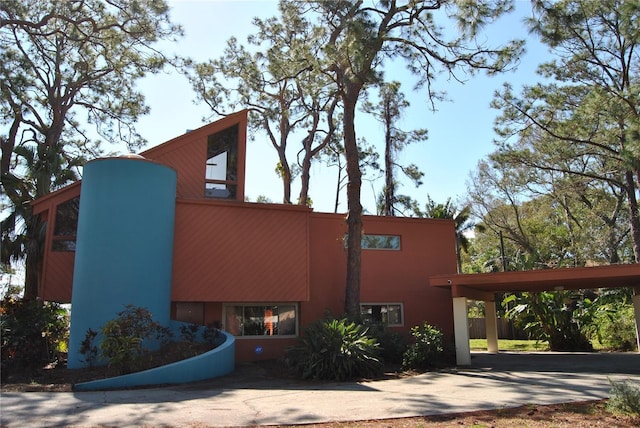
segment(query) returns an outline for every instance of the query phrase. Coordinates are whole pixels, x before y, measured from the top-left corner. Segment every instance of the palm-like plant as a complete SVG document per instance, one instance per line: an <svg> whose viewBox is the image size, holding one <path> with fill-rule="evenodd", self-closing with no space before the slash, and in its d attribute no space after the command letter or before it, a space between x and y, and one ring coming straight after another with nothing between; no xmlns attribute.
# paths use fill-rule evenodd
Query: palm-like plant
<svg viewBox="0 0 640 428"><path fill-rule="evenodd" d="M77 168L85 161L80 157L69 159L65 158L60 149L55 146L47 148L43 145L33 146L22 145L14 148L14 154L19 161L22 176L18 176L15 170L2 175L2 188L8 199L8 214L0 223L0 233L2 245L0 260L4 265L9 265L11 261L25 259L25 299L33 299L37 296L38 286L38 277L42 261L46 224L40 217L33 214L30 202L37 198L78 179Z"/></svg>
<svg viewBox="0 0 640 428"><path fill-rule="evenodd" d="M377 375L382 367L382 362L379 356L380 350L376 339L368 336L368 330L365 326L344 320L322 320L312 324L305 330L305 335L301 337L299 345L289 350L287 358L289 365L298 371L303 378L341 381L358 377L368 377Z"/></svg>
<svg viewBox="0 0 640 428"><path fill-rule="evenodd" d="M466 205L460 210L452 203L450 198L443 204L440 203L436 204L428 195L425 210L425 216L429 218L454 219L455 229L456 249L458 273L462 273L461 250L468 251L470 242L465 234L476 226L470 219L471 213L471 205Z"/></svg>

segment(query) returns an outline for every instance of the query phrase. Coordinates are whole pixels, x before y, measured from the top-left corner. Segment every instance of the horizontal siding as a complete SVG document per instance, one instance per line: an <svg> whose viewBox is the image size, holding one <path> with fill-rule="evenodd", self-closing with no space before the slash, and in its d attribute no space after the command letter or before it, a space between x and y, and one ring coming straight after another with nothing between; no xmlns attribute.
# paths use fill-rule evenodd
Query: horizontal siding
<svg viewBox="0 0 640 428"><path fill-rule="evenodd" d="M176 208L176 223L174 253L172 301L255 302L304 301L309 299L308 238L308 210L277 209L272 206L261 208L256 205L178 201Z"/></svg>

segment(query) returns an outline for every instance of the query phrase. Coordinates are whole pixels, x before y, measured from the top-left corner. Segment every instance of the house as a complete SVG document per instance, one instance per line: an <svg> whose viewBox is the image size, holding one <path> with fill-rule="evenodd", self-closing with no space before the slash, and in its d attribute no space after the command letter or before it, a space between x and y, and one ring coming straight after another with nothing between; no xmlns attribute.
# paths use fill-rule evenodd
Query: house
<svg viewBox="0 0 640 428"><path fill-rule="evenodd" d="M84 167L83 180L34 201L32 209L48 223L39 294L42 299L72 304L69 355L69 368L84 365L78 349L88 329L98 330L128 304L148 308L160 324L173 320L204 324L218 323L236 338L236 360L243 361L281 357L287 347L294 345L305 326L331 313L337 317L343 312L346 274L346 252L344 239L348 230L344 214L316 212L305 206L244 202L247 112L242 111L187 133L137 155L92 160ZM384 322L389 328L404 333L425 321L442 329L447 339L453 340L452 292L449 288L429 286L430 276L456 274L454 223L450 220L364 216L360 307L364 317Z"/></svg>

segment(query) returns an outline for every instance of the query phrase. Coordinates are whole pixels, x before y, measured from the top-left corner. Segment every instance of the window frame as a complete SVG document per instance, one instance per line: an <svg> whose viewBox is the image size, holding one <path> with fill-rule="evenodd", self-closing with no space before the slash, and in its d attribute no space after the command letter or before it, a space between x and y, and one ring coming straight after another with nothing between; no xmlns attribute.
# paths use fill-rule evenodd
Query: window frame
<svg viewBox="0 0 640 428"><path fill-rule="evenodd" d="M299 337L299 306L297 302L255 302L247 303L243 302L241 303L224 303L222 309L222 326L223 330L233 335L236 340L255 339L287 339ZM243 319L240 325L243 325L245 315L244 308L249 307L276 307L279 306L292 306L294 309L294 334L258 335L245 335L243 326L242 328L241 335L236 335L228 329L227 321L228 321L227 311L231 308L242 307L243 309Z"/></svg>
<svg viewBox="0 0 640 428"><path fill-rule="evenodd" d="M369 251L402 251L402 235L378 234L367 234L363 233L361 240L361 249ZM367 237L378 237L397 238L398 243L397 247L371 247L364 243ZM348 236L346 233L343 238L345 249L347 245Z"/></svg>
<svg viewBox="0 0 640 428"><path fill-rule="evenodd" d="M50 248L52 252L76 252L77 231L79 216L80 196L76 196L56 205L54 209L53 230L51 236L51 246ZM71 229L64 231L69 232L73 229L75 229L73 234L60 234L61 223L59 223L59 218L62 218L65 213L61 212L68 203L70 207L75 213L75 219ZM61 221L68 221L68 219L60 220Z"/></svg>
<svg viewBox="0 0 640 428"><path fill-rule="evenodd" d="M238 198L238 183L240 147L239 148L240 131L238 123L228 127L207 136L205 163L204 188L204 196L209 199L234 200ZM235 130L235 147L227 146L226 150L220 153L215 156L209 157L210 145L215 142L215 135L223 134L231 130ZM219 155L228 152L233 152L227 155L224 179L212 178L208 178L208 168L213 165L208 162ZM212 186L212 190L223 190L230 194L225 197L208 194L209 186ZM230 161L232 156L236 156L233 160L232 174L236 179L230 179Z"/></svg>
<svg viewBox="0 0 640 428"><path fill-rule="evenodd" d="M400 323L398 324L382 323L387 327L404 327L405 321L404 304L401 302L360 302L360 314L364 321L365 320L363 310L365 306L379 306L384 307L385 305L387 309L387 313L389 313L389 306L398 306L400 311Z"/></svg>

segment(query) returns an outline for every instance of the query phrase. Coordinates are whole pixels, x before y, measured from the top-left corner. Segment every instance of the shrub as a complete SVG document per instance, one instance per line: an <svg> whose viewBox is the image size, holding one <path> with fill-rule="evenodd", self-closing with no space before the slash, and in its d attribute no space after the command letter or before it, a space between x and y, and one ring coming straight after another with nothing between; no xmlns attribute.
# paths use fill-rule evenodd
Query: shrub
<svg viewBox="0 0 640 428"><path fill-rule="evenodd" d="M325 320L314 323L305 329L305 333L300 339L300 344L288 350L286 360L289 366L293 368L305 379L331 380L342 381L359 377L369 377L378 375L382 369L382 363L379 357L379 346L376 339L367 336L367 327L342 319L340 320Z"/></svg>
<svg viewBox="0 0 640 428"><path fill-rule="evenodd" d="M189 323L184 325L180 326L180 330L182 339L188 342L196 342L197 336L201 326L193 323Z"/></svg>
<svg viewBox="0 0 640 428"><path fill-rule="evenodd" d="M142 365L144 356L148 351L148 346L153 345L155 340L165 345L171 337L167 328L161 326L152 320L152 315L147 309L127 305L123 311L119 312L117 318L106 323L101 330L103 339L100 345L100 351L107 360L109 365L119 374L125 374L138 370Z"/></svg>
<svg viewBox="0 0 640 428"><path fill-rule="evenodd" d="M614 382L610 380L611 387L610 397L607 403L607 409L612 412L615 413L631 414L640 415L640 386L632 384L630 381Z"/></svg>
<svg viewBox="0 0 640 428"><path fill-rule="evenodd" d="M609 350L616 351L631 351L635 350L637 346L636 337L636 331L634 313L632 305L607 305L597 312L593 323L597 330L596 336L600 344Z"/></svg>
<svg viewBox="0 0 640 428"><path fill-rule="evenodd" d="M99 333L89 328L86 333L84 338L81 344L79 352L84 356L84 360L90 367L94 366L97 360L98 354L98 349L95 343L95 340L98 334Z"/></svg>
<svg viewBox="0 0 640 428"><path fill-rule="evenodd" d="M416 326L412 327L411 332L413 338L413 342L408 348L403 356L402 365L404 369L426 369L434 367L444 362L446 358L445 350L443 344L443 334L441 330L425 322L420 326Z"/></svg>
<svg viewBox="0 0 640 428"><path fill-rule="evenodd" d="M216 322L211 323L206 326L203 332L203 339L205 343L216 344L220 341L221 335L220 331L221 327L220 323L216 321Z"/></svg>
<svg viewBox="0 0 640 428"><path fill-rule="evenodd" d="M0 338L1 359L2 369L19 368L40 368L45 364L55 361L60 358L60 353L65 350L68 333L69 320L67 311L60 304L49 302L44 302L37 300L25 300L19 297L16 288L11 288L0 302L0 323L1 329Z"/></svg>
<svg viewBox="0 0 640 428"><path fill-rule="evenodd" d="M380 346L381 356L385 363L402 364L403 356L407 348L407 340L405 336L395 331L389 329L383 325L378 323L375 323L368 326L369 328L369 335L377 340Z"/></svg>

